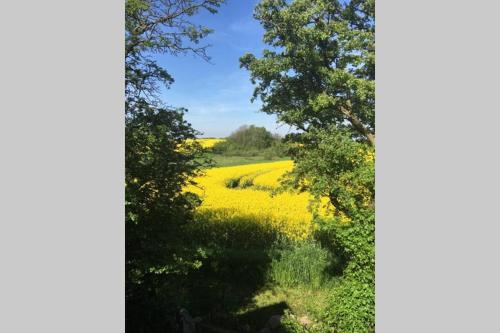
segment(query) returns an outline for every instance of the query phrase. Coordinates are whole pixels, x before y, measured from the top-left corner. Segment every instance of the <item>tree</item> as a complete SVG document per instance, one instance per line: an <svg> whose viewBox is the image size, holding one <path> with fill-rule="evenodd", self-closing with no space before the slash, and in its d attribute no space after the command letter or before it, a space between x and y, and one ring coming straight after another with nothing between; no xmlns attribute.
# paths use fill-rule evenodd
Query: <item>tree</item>
<svg viewBox="0 0 500 333"><path fill-rule="evenodd" d="M352 178L343 174L351 173L360 165L339 162L347 160L343 154L347 147L355 147L359 154L373 154L375 139L375 93L374 0L354 0L347 2L327 0L262 0L256 7L254 17L260 21L265 29L264 40L273 48L264 50L261 58L246 53L240 60L241 66L250 71L252 81L256 86L253 99L259 98L263 101L262 111L277 115L279 121L292 125L303 131L299 134L289 135L288 139L299 143L292 152L297 166L295 170L295 186L310 190L319 196L328 196L339 211L351 217L364 205L353 205L353 201L359 202L359 195L348 189L348 181L341 187L340 179ZM374 187L365 191L374 201ZM363 207L374 207L370 204Z"/></svg>
<svg viewBox="0 0 500 333"><path fill-rule="evenodd" d="M317 206L321 197L328 197L335 208L336 215L331 219L316 218L321 233L326 233L336 249L348 260L342 279L334 290L325 321L334 327L336 332L374 332L374 222L375 186L374 169L375 123L375 24L373 0L338 1L334 0L263 0L257 5L254 15L265 28L264 40L271 48L264 50L261 58L246 53L240 60L241 66L250 71L252 81L256 86L253 97L262 99L262 111L277 116L278 120L298 128L300 132L287 136L295 166L284 185L315 194Z"/></svg>
<svg viewBox="0 0 500 333"><path fill-rule="evenodd" d="M174 55L193 53L205 60L209 60L206 50L209 45L200 45L200 41L207 35L213 31L209 28L197 25L188 20L202 9L216 14L218 6L226 0L126 0L125 9L125 76L126 114L137 111L133 104L139 100L146 100L154 104L161 104L157 96L160 83L168 88L174 81L166 69L161 67L152 58L153 54L163 54Z"/></svg>
<svg viewBox="0 0 500 333"><path fill-rule="evenodd" d="M374 97L375 80L374 13L374 1L355 0L347 3L333 0L262 0L255 9L255 16L262 24L265 30L264 41L273 48L264 50L262 58L257 58L251 54L244 55L241 59L241 66L250 70L252 82L257 84L253 98L261 97L263 104L262 111L278 115L278 120L295 126L305 132L312 128L325 128L333 124L337 127L349 129L354 137L374 145L375 136Z"/></svg>
<svg viewBox="0 0 500 333"><path fill-rule="evenodd" d="M233 132L223 141L216 144L211 150L215 153L231 156L261 156L265 159L270 160L286 156L286 147L282 141L282 137L278 134L273 134L266 130L265 127L258 127L254 125L243 125Z"/></svg>
<svg viewBox="0 0 500 333"><path fill-rule="evenodd" d="M192 211L198 202L194 195L183 192L183 188L200 172L200 168L204 162L199 160L202 148L196 144L187 143L188 139L195 139L197 132L184 119L185 109L168 106L159 98L159 89L163 85L169 88L174 79L153 59L152 54L176 55L191 52L208 61L205 45L198 44L211 30L194 24L188 19L202 9L215 13L222 0L126 0L125 49L125 138L126 142L125 161L126 287L126 327L129 332L146 332L166 331L165 315L171 305L163 293L173 279L197 264L194 254L183 248L182 226L192 220Z"/></svg>
<svg viewBox="0 0 500 333"><path fill-rule="evenodd" d="M235 144L242 148L249 148L262 149L270 147L274 139L271 133L263 127L258 127L254 125L246 126L248 125L243 125L235 131L227 138L227 142Z"/></svg>

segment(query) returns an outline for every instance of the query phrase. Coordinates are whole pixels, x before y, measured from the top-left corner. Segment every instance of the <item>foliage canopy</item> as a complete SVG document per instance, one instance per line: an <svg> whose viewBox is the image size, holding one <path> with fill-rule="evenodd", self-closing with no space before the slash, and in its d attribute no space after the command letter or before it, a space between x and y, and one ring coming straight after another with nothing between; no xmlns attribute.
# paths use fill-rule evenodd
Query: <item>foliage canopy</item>
<svg viewBox="0 0 500 333"><path fill-rule="evenodd" d="M255 18L259 20L265 29L264 40L272 48L264 50L261 59L251 54L244 55L241 59L241 66L250 70L252 81L257 84L254 94L254 99L260 97L263 103L262 111L277 115L279 120L305 131L311 128L319 129L328 127L333 124L339 128L348 128L353 136L374 144L375 130L374 104L375 100L375 42L374 1L366 1L358 0L345 3L334 0L262 0L255 9Z"/></svg>

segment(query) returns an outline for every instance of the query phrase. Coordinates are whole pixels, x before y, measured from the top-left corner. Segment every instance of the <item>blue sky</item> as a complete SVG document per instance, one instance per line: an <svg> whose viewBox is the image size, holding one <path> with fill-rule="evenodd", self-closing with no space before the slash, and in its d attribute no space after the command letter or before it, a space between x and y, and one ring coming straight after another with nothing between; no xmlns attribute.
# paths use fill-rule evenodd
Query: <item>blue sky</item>
<svg viewBox="0 0 500 333"><path fill-rule="evenodd" d="M189 54L176 57L169 55L162 55L157 58L158 62L168 70L175 80L170 89L163 92L163 99L168 105L188 108L186 118L195 128L203 133L202 137L223 137L228 135L242 124L253 124L266 127L270 132L284 134L289 131L289 126L277 124L274 116L260 112L260 101L250 102L253 91L253 86L249 79L249 73L244 69L239 69L239 58L247 51L259 56L265 46L262 40L263 30L258 21L253 19L253 9L258 0L228 0L226 4L222 5L218 13L214 15L202 11L190 19L195 23L203 25L216 30L205 39L205 43L213 45L208 49L208 53L211 58L211 63Z"/></svg>

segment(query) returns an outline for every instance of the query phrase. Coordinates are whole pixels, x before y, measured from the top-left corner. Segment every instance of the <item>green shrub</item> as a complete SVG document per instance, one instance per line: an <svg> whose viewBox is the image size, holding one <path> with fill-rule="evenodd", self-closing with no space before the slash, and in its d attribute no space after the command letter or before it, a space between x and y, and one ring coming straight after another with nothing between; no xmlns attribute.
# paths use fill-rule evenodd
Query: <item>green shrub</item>
<svg viewBox="0 0 500 333"><path fill-rule="evenodd" d="M347 265L344 270L342 279L335 286L332 290L328 309L325 315L325 321L339 333L370 333L375 331L375 252L374 239L375 235L374 210L369 210L363 213L356 214L351 222L347 224L339 224L334 221L322 225L321 228L329 233L331 237L331 242L338 251L342 251L344 256L347 260Z"/></svg>
<svg viewBox="0 0 500 333"><path fill-rule="evenodd" d="M323 248L317 242L310 240L300 242L282 241L275 246L272 252L273 258L270 266L269 277L275 282L285 287L295 287L300 285L315 288L320 287L326 277L327 271L331 260L331 256L328 251Z"/></svg>
<svg viewBox="0 0 500 333"><path fill-rule="evenodd" d="M354 279L344 278L339 283L332 291L331 300L326 319L328 324L335 328L335 332L350 333L370 333L375 332L375 293L373 284L366 283L362 283Z"/></svg>

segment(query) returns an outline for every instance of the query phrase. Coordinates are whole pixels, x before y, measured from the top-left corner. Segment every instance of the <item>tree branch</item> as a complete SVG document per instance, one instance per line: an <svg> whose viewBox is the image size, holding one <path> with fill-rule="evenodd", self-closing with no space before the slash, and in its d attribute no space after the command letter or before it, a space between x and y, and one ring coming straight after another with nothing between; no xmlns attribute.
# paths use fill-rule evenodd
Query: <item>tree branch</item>
<svg viewBox="0 0 500 333"><path fill-rule="evenodd" d="M363 135L367 138L369 143L371 146L375 146L375 135L370 130L365 127L359 118L348 109L344 107L340 107L340 111L344 114L349 121L358 132Z"/></svg>

